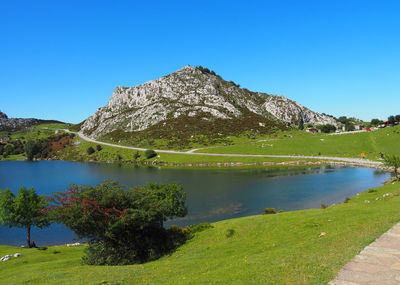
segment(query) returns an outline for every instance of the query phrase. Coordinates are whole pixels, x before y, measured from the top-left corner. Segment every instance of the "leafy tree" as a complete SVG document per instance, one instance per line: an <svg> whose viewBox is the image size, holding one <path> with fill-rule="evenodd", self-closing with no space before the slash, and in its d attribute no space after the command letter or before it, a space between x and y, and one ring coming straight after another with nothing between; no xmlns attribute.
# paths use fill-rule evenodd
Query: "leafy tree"
<svg viewBox="0 0 400 285"><path fill-rule="evenodd" d="M395 120L398 122L400 122L400 114L395 116Z"/></svg>
<svg viewBox="0 0 400 285"><path fill-rule="evenodd" d="M93 147L91 146L87 148L87 153L90 155L94 153L95 151Z"/></svg>
<svg viewBox="0 0 400 285"><path fill-rule="evenodd" d="M371 125L375 126L379 125L383 123L384 122L380 120L376 118L371 120Z"/></svg>
<svg viewBox="0 0 400 285"><path fill-rule="evenodd" d="M396 120L394 116L389 116L388 119L389 124L395 124Z"/></svg>
<svg viewBox="0 0 400 285"><path fill-rule="evenodd" d="M45 214L40 211L49 203L42 197L37 195L33 187L28 190L24 187L20 187L17 197L8 189L4 190L4 191L0 189L0 224L10 227L27 228L27 246L31 248L31 228L35 226L41 228L49 226L50 222L46 218Z"/></svg>
<svg viewBox="0 0 400 285"><path fill-rule="evenodd" d="M322 125L318 126L319 130L320 128L322 132L327 133L328 133L336 131L336 127L335 126L330 124L325 124L327 125Z"/></svg>
<svg viewBox="0 0 400 285"><path fill-rule="evenodd" d="M98 144L97 146L96 144L96 147L97 151L101 151L102 150L102 146Z"/></svg>
<svg viewBox="0 0 400 285"><path fill-rule="evenodd" d="M345 130L348 131L354 131L355 129L355 127L353 123L349 122L345 124Z"/></svg>
<svg viewBox="0 0 400 285"><path fill-rule="evenodd" d="M165 184L149 183L141 187L127 188L114 181L108 181L95 186L73 185L64 193L55 193L51 200L52 204L48 209L55 221L62 223L75 232L79 238L85 238L89 240L89 247L85 253L84 262L88 264L126 264L142 262L159 257L172 249L171 242L168 235L168 231L163 227L163 223L169 218L186 216L187 211L185 204L185 194L180 186L176 184Z"/></svg>
<svg viewBox="0 0 400 285"><path fill-rule="evenodd" d="M343 124L345 124L349 122L350 121L346 116L342 116L338 118L338 121Z"/></svg>
<svg viewBox="0 0 400 285"><path fill-rule="evenodd" d="M9 143L4 146L3 154L6 156L7 156L13 153L14 149L14 145Z"/></svg>
<svg viewBox="0 0 400 285"><path fill-rule="evenodd" d="M394 167L394 173L397 180L399 180L398 173L397 169L400 167L400 156L392 155L385 155L384 157L384 161L385 165L389 166Z"/></svg>
<svg viewBox="0 0 400 285"><path fill-rule="evenodd" d="M24 150L27 156L27 159L30 161L32 161L34 157L39 151L39 147L37 143L32 140L28 140L25 144L24 146Z"/></svg>
<svg viewBox="0 0 400 285"><path fill-rule="evenodd" d="M300 130L304 130L304 121L302 117L299 122L298 129Z"/></svg>
<svg viewBox="0 0 400 285"><path fill-rule="evenodd" d="M152 158L158 155L157 154L154 150L146 150L144 153L145 157L148 159Z"/></svg>

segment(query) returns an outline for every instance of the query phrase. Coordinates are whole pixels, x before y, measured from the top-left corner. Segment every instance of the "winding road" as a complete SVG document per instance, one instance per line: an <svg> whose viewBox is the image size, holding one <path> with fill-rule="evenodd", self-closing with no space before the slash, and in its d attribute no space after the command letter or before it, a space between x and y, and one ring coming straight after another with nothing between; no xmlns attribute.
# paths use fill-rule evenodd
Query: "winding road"
<svg viewBox="0 0 400 285"><path fill-rule="evenodd" d="M384 164L381 162L373 161L365 159L353 158L338 157L320 156L305 156L283 155L263 155L241 154L227 154L211 153L207 153L193 152L200 149L193 149L185 152L170 150L155 150L156 152L161 153L165 153L187 155L214 156L229 157L250 157L273 158L282 158L305 159L313 159L324 160L337 161L362 165L369 166L380 166ZM144 151L148 149L127 146L123 146L115 144L108 143L95 140L86 136L81 132L74 132L64 129L65 132L77 134L80 138L86 141L94 143L118 148L135 150Z"/></svg>

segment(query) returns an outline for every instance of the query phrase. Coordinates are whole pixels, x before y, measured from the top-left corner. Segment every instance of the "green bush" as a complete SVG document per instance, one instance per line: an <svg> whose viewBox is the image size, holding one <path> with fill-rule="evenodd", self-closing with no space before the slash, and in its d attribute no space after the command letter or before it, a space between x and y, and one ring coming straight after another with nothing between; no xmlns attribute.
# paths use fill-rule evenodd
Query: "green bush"
<svg viewBox="0 0 400 285"><path fill-rule="evenodd" d="M346 197L344 201L344 203L348 203L350 200L350 198Z"/></svg>
<svg viewBox="0 0 400 285"><path fill-rule="evenodd" d="M87 153L90 155L94 153L95 151L93 147L91 146L87 148Z"/></svg>
<svg viewBox="0 0 400 285"><path fill-rule="evenodd" d="M320 125L316 127L319 128L323 133L327 133L334 132L336 131L336 127L334 125L328 124L324 124L326 125Z"/></svg>
<svg viewBox="0 0 400 285"><path fill-rule="evenodd" d="M188 232L189 230L190 234L193 234L199 232L201 232L207 229L213 228L213 225L209 224L211 223L204 222L199 224L189 226L188 228Z"/></svg>
<svg viewBox="0 0 400 285"><path fill-rule="evenodd" d="M325 204L321 204L321 209L325 209L329 206Z"/></svg>
<svg viewBox="0 0 400 285"><path fill-rule="evenodd" d="M276 214L275 208L265 208L264 211L264 215L267 214Z"/></svg>
<svg viewBox="0 0 400 285"><path fill-rule="evenodd" d="M233 229L228 229L225 234L226 237L228 238L232 237L235 233L235 230Z"/></svg>
<svg viewBox="0 0 400 285"><path fill-rule="evenodd" d="M168 230L163 227L164 222L169 218L186 216L187 210L185 204L185 194L180 186L176 184L165 184L149 183L142 187L126 188L117 182L107 181L95 186L81 186L73 185L64 192L55 193L50 199L52 204L47 211L54 221L62 223L75 232L78 238L88 239L89 245L85 252L84 263L94 265L110 265L140 263L158 258L174 249L184 238L175 230Z"/></svg>
<svg viewBox="0 0 400 285"><path fill-rule="evenodd" d="M144 153L145 157L148 159L152 158L158 155L157 154L154 150L146 150Z"/></svg>
<svg viewBox="0 0 400 285"><path fill-rule="evenodd" d="M102 150L102 146L98 144L97 146L96 144L96 147L97 151L101 151Z"/></svg>
<svg viewBox="0 0 400 285"><path fill-rule="evenodd" d="M141 157L140 153L138 152L140 151L136 151L136 153L134 155L134 159L135 161Z"/></svg>

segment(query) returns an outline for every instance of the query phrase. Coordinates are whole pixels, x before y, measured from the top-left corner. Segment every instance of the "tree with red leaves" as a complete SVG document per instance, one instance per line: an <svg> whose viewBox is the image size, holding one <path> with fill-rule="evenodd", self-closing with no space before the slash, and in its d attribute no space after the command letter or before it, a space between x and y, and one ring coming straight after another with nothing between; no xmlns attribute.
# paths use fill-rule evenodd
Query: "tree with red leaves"
<svg viewBox="0 0 400 285"><path fill-rule="evenodd" d="M159 257L172 249L174 242L169 239L167 230L163 228L163 223L169 218L186 216L187 211L185 204L185 194L180 186L176 184L165 184L149 183L142 187L127 188L114 181L107 181L95 186L78 186L74 184L64 192L59 192L48 198L51 205L43 210L51 215L55 221L62 223L74 231L79 238L89 239L89 248L85 251L84 262L88 264L128 264L142 262Z"/></svg>

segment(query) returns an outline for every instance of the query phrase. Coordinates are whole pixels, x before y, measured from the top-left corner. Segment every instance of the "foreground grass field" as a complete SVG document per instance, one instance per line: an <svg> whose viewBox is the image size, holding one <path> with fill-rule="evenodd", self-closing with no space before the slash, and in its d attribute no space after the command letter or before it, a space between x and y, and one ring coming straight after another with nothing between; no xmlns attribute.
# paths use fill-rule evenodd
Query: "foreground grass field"
<svg viewBox="0 0 400 285"><path fill-rule="evenodd" d="M46 251L0 246L0 256L19 252L24 255L0 264L0 284L179 284L325 284L332 279L341 267L362 249L400 220L400 184L396 183L369 190L353 198L348 202L322 209L315 209L267 215L253 216L223 221L213 224L214 228L202 231L171 255L149 263L129 266L84 266L79 262L83 252L83 246L74 248L65 246L49 247ZM319 238L320 232L326 232L326 236ZM382 196L387 193L393 193L386 197Z"/></svg>

